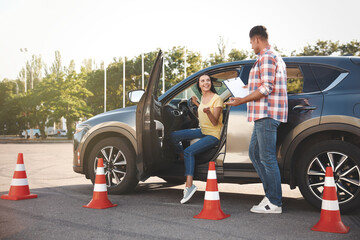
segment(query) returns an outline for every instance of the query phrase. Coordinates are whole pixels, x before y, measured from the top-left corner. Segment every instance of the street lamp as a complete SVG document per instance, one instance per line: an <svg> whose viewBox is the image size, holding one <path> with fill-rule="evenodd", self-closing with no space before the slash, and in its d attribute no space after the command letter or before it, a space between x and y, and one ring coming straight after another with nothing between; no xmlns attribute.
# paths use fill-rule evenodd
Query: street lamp
<svg viewBox="0 0 360 240"><path fill-rule="evenodd" d="M20 48L20 51L24 53L25 57L25 69L24 73L25 81L25 94L27 91L27 76L26 78L27 72L27 52L28 52L27 48ZM27 131L27 127L25 125L25 138L26 140L28 135ZM30 138L32 138L32 130L30 130ZM26 114L25 116L25 123L26 121ZM29 124L30 123L26 124L29 125Z"/></svg>
<svg viewBox="0 0 360 240"><path fill-rule="evenodd" d="M107 94L106 96L107 81L106 74L107 76L107 66L106 68L105 59L104 61L104 112L106 112L106 102Z"/></svg>
<svg viewBox="0 0 360 240"><path fill-rule="evenodd" d="M17 82L15 80L14 82L16 85L16 93L18 96L19 92L19 87Z"/></svg>
<svg viewBox="0 0 360 240"><path fill-rule="evenodd" d="M20 48L20 51L23 52L24 52L25 56L25 74L24 72L25 80L25 94L27 91L27 79L26 77L27 73L26 75L27 67L27 57L26 55L28 51L27 48Z"/></svg>

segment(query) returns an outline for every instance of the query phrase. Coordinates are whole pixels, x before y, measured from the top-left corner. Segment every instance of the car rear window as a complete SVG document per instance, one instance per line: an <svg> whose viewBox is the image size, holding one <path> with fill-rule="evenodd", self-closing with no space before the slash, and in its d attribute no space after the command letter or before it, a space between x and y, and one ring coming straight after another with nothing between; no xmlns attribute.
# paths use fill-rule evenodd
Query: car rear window
<svg viewBox="0 0 360 240"><path fill-rule="evenodd" d="M343 71L337 69L331 68L324 66L320 66L312 65L311 68L316 79L321 90L323 90L327 88Z"/></svg>
<svg viewBox="0 0 360 240"><path fill-rule="evenodd" d="M292 94L303 93L303 89L304 79L303 75L299 67L287 67L287 90L288 94Z"/></svg>
<svg viewBox="0 0 360 240"><path fill-rule="evenodd" d="M287 64L287 88L288 94L295 94L308 93L315 92L319 91L319 88L314 78L310 68L308 66L304 65L297 65Z"/></svg>

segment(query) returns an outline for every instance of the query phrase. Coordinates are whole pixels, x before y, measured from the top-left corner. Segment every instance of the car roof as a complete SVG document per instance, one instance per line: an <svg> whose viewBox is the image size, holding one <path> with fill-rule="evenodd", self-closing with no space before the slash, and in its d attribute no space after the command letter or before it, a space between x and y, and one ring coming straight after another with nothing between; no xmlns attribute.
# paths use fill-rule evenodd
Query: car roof
<svg viewBox="0 0 360 240"><path fill-rule="evenodd" d="M294 63L317 64L324 64L342 68L347 69L352 65L356 64L360 65L360 57L350 56L292 56L290 57L283 57L284 63ZM167 96L174 88L177 88L178 84L182 84L188 81L196 76L198 76L218 69L227 68L239 65L244 65L253 64L255 61L255 59L248 60L243 60L231 62L223 63L211 66L201 70L193 74L177 84L164 93L159 99L160 100Z"/></svg>
<svg viewBox="0 0 360 240"><path fill-rule="evenodd" d="M351 60L354 60L355 62L360 61L360 57L348 56L293 56L289 57L283 57L284 62L304 63L320 63L329 64L337 62L347 62ZM256 60L254 59L250 59L252 60L243 60L232 62L215 65L210 67L210 68L215 67L213 68L218 67L222 65L227 66L227 65L240 64L248 64L252 63Z"/></svg>

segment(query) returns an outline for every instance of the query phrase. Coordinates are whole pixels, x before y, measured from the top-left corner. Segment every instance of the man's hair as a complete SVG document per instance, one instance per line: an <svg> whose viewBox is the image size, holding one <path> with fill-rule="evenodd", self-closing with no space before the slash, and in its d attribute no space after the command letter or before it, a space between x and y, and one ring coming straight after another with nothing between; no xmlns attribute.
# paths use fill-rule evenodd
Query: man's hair
<svg viewBox="0 0 360 240"><path fill-rule="evenodd" d="M264 26L258 25L260 26L256 26L251 29L249 34L250 38L253 38L254 36L258 36L264 40L268 40L268 35L266 27Z"/></svg>

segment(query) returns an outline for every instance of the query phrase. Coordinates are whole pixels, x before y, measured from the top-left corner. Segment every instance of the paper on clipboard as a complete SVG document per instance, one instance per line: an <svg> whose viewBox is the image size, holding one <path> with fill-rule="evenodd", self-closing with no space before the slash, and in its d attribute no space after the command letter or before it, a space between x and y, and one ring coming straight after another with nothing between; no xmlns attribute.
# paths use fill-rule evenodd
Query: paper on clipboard
<svg viewBox="0 0 360 240"><path fill-rule="evenodd" d="M224 80L224 83L234 97L238 97L242 98L248 95L248 89L246 88L242 88L245 86L242 80L238 77L237 78L227 79L229 80Z"/></svg>

